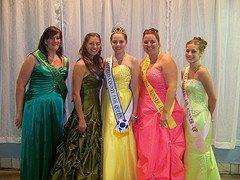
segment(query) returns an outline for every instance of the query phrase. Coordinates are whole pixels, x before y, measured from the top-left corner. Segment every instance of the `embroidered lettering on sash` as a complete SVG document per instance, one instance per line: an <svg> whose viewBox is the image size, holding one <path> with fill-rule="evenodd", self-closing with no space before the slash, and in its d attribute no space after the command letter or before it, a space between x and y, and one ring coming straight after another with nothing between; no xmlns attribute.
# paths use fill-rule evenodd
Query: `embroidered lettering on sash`
<svg viewBox="0 0 240 180"><path fill-rule="evenodd" d="M205 140L209 131L210 127L211 117L210 113L207 121L202 131L203 132L200 132L194 119L192 111L190 107L189 99L188 98L186 89L188 77L189 69L189 65L187 68L186 66L185 72L183 78L183 95L185 102L185 118L186 118L191 130L192 135L195 139L195 141L192 146L193 148L197 149L202 152L206 152L208 149L205 143Z"/></svg>
<svg viewBox="0 0 240 180"><path fill-rule="evenodd" d="M150 60L148 55L147 55L144 61L142 68L142 75L144 84L155 106L159 112L160 113L162 113L164 105L163 104L161 100L158 96L157 94L151 85L148 81L146 75L147 70L150 64ZM175 99L174 101L170 111L170 114L167 120L169 128L171 129L177 126L175 121L173 117L172 118L172 113L175 103Z"/></svg>
<svg viewBox="0 0 240 180"><path fill-rule="evenodd" d="M113 131L114 135L118 136L119 137L123 137L129 134L128 127L128 123L131 116L132 111L133 107L133 100L131 96L131 101L130 101L125 113L124 114L122 108L121 104L116 87L114 78L112 72L112 55L111 57L106 59L105 72L105 74L107 85L108 90L111 104L116 121L116 125Z"/></svg>

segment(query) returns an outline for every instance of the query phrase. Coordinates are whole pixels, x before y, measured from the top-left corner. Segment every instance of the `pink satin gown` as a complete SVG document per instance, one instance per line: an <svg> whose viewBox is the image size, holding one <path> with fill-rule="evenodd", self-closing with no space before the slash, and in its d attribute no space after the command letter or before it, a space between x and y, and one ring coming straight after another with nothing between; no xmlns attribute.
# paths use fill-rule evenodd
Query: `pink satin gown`
<svg viewBox="0 0 240 180"><path fill-rule="evenodd" d="M136 139L137 151L138 155L137 170L139 180L151 179L168 180L183 180L184 178L183 153L184 155L185 145L183 126L184 112L176 100L174 109L172 115L177 125L174 129L160 127L160 119L161 115L156 108L152 101L144 84L142 80L142 75L140 75L140 93L138 105L138 118L135 124L134 129L134 134ZM167 89L163 74L157 68L152 68L147 70L147 79L154 89L163 103L165 102Z"/></svg>

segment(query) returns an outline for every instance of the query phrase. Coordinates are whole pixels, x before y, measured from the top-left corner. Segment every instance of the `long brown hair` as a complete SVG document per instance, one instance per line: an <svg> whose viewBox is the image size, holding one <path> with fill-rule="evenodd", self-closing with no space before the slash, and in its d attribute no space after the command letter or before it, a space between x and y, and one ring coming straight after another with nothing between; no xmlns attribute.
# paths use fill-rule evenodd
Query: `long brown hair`
<svg viewBox="0 0 240 180"><path fill-rule="evenodd" d="M91 73L95 73L99 70L102 74L103 73L103 69L101 65L103 61L103 58L101 56L101 48L99 51L92 59L86 47L88 42L90 38L91 37L95 37L99 38L101 44L101 38L99 34L97 33L88 33L85 37L83 41L82 45L79 51L80 56L82 57L85 64L88 69Z"/></svg>
<svg viewBox="0 0 240 180"><path fill-rule="evenodd" d="M47 58L48 56L45 42L44 41L48 39L53 37L54 36L59 33L61 42L59 47L57 51L56 52L59 58L61 59L63 55L62 42L62 34L61 30L54 26L49 26L51 27L46 28L43 33L41 37L39 43L38 48Z"/></svg>

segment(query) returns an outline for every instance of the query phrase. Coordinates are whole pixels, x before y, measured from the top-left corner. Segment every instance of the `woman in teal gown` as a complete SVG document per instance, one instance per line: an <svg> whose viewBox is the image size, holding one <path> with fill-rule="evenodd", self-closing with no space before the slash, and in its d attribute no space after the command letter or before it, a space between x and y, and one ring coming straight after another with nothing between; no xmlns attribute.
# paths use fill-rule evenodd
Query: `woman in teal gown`
<svg viewBox="0 0 240 180"><path fill-rule="evenodd" d="M44 180L48 178L49 174L50 165L53 159L55 153L55 149L59 141L63 134L64 112L64 102L67 92L66 86L64 80L67 78L68 66L67 58L62 55L61 41L62 37L61 31L58 28L51 26L46 29L41 37L39 44L38 49L28 56L25 61L18 76L16 92L16 103L17 107L16 116L16 121L15 123L18 128L22 127L21 158L20 173L21 179L28 180L36 180L40 179ZM29 86L25 94L25 89L29 80Z"/></svg>
<svg viewBox="0 0 240 180"><path fill-rule="evenodd" d="M185 177L186 180L190 180L194 179L199 180L219 180L220 178L216 162L211 145L212 137L212 124L211 117L216 105L216 98L211 77L206 67L202 66L200 63L200 58L203 54L205 47L206 49L207 42L199 37L195 37L187 43L185 56L190 66L183 68L182 72L183 82L182 86L185 103L185 127L186 149L184 157Z"/></svg>
<svg viewBox="0 0 240 180"><path fill-rule="evenodd" d="M85 36L80 52L80 58L76 63L74 67L72 81L72 90L74 105L74 109L65 126L64 131L64 136L57 148L56 157L50 175L50 179L60 180L61 179L75 179L96 180L101 179L102 173L102 154L101 145L102 143L101 126L99 92L101 85L101 79L102 69L101 65L102 61L101 55L101 41L100 36L96 33L90 33Z"/></svg>

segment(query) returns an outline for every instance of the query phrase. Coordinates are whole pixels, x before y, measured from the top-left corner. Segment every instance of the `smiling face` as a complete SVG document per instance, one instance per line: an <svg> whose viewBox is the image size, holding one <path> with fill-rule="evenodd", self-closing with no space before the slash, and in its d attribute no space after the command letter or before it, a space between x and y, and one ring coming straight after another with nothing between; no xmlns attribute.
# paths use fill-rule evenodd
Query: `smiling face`
<svg viewBox="0 0 240 180"><path fill-rule="evenodd" d="M192 43L191 43L187 45L186 48L185 55L186 59L190 64L193 63L194 63L200 60L200 58L202 55L202 54L199 49L198 46Z"/></svg>
<svg viewBox="0 0 240 180"><path fill-rule="evenodd" d="M111 37L111 44L112 48L114 51L114 52L118 54L119 53L123 53L125 50L127 43L126 39L124 35L125 34L113 34Z"/></svg>
<svg viewBox="0 0 240 180"><path fill-rule="evenodd" d="M55 34L54 36L50 37L49 38L44 40L44 41L46 45L47 50L53 51L57 51L59 49L61 42L61 38L59 33Z"/></svg>
<svg viewBox="0 0 240 180"><path fill-rule="evenodd" d="M157 53L158 55L159 51L160 43L158 41L155 35L153 34L146 34L145 36L144 34L143 41L143 46L144 50L149 56L154 55Z"/></svg>
<svg viewBox="0 0 240 180"><path fill-rule="evenodd" d="M86 49L90 56L93 57L101 50L101 43L99 37L95 36L91 36L86 44Z"/></svg>

